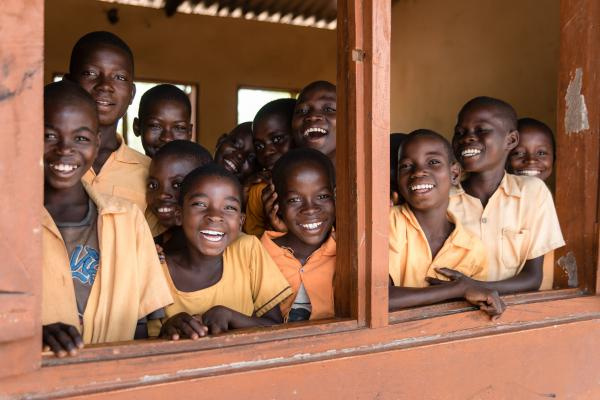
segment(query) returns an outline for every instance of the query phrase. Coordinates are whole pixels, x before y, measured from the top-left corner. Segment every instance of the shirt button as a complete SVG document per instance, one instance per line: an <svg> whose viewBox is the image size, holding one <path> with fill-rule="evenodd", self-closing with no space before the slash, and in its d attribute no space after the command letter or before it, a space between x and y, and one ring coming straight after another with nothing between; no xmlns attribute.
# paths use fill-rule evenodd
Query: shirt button
<svg viewBox="0 0 600 400"><path fill-rule="evenodd" d="M483 223L487 223L487 218L482 218L481 222Z"/></svg>
<svg viewBox="0 0 600 400"><path fill-rule="evenodd" d="M303 267L302 269L301 267L300 272L303 273L304 271Z"/></svg>

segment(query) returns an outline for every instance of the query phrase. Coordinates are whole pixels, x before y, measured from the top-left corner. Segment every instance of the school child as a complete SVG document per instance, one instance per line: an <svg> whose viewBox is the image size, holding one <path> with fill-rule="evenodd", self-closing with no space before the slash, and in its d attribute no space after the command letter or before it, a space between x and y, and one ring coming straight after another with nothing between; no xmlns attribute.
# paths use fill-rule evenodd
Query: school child
<svg viewBox="0 0 600 400"><path fill-rule="evenodd" d="M214 161L236 176L242 185L249 176L255 172L256 166L256 157L252 135L252 122L245 122L238 125L228 133L223 135L219 138L215 152Z"/></svg>
<svg viewBox="0 0 600 400"><path fill-rule="evenodd" d="M162 84L153 87L144 93L140 100L138 115L133 122L133 129L136 136L141 137L143 147L146 155L152 158L161 147L172 140L191 140L193 124L191 122L191 104L187 95L179 88L170 84Z"/></svg>
<svg viewBox="0 0 600 400"><path fill-rule="evenodd" d="M143 212L146 208L145 190L150 159L144 155L130 148L125 144L121 135L117 134L117 123L124 116L135 94L135 86L133 82L134 66L133 54L127 44L117 36L109 32L100 31L89 33L80 38L73 48L70 59L69 72L64 78L76 82L90 94L94 100L97 108L100 124L100 148L96 160L83 179L100 193L124 198L136 204Z"/></svg>
<svg viewBox="0 0 600 400"><path fill-rule="evenodd" d="M484 246L478 238L466 231L448 210L450 187L458 182L460 169L454 159L451 146L442 136L432 131L423 129L412 132L406 137L399 150L397 180L399 191L406 204L394 207L390 210L389 263L390 282L389 293L389 310L431 304L451 299L464 298L493 317L500 315L506 307L495 291L472 286L464 281L455 281L428 287L428 278L445 278L438 271L449 269L460 271L471 278L486 279L487 261Z"/></svg>
<svg viewBox="0 0 600 400"><path fill-rule="evenodd" d="M159 335L175 340L181 337L197 338L203 336L208 332L214 334L232 329L279 324L283 321L278 305L292 293L289 285L258 240L254 235L239 235L243 221L241 185L235 176L218 164L207 164L189 173L182 183L180 198L182 210L179 220L186 238L186 248L166 253L166 261L163 268L175 302L165 309L168 320L164 320Z"/></svg>
<svg viewBox="0 0 600 400"><path fill-rule="evenodd" d="M273 182L277 193L281 218L288 228L287 233L266 230L261 239L264 246L291 286L294 293L280 304L281 312L287 322L321 319L334 317L333 279L335 270L336 244L332 232L335 216L335 170L329 158L315 149L293 149L281 157L276 163L273 170Z"/></svg>
<svg viewBox="0 0 600 400"><path fill-rule="evenodd" d="M486 246L489 264L488 283L478 283L501 293L510 293L552 288L553 250L565 245L551 194L546 186L540 179L509 174L504 170L509 153L516 147L519 141L516 113L511 105L501 100L488 97L478 97L467 102L459 112L453 140L454 152L468 176L456 190L451 191L450 210L468 230L480 237ZM462 275L453 271L444 274L452 279L464 279Z"/></svg>
<svg viewBox="0 0 600 400"><path fill-rule="evenodd" d="M73 355L85 344L132 340L139 324L145 332L145 317L152 313L158 317L162 308L173 301L161 270L152 238L141 211L131 203L116 197L101 194L94 188L80 180L86 171L92 166L100 145L98 114L94 100L88 93L74 83L63 81L46 86L44 92L44 164L43 257L42 314L44 347L50 349L58 356Z"/></svg>
<svg viewBox="0 0 600 400"><path fill-rule="evenodd" d="M336 86L326 81L315 81L303 88L298 97L296 104L292 121L292 131L296 147L316 149L329 157L335 167L336 153ZM261 196L263 204L263 213L268 218L268 223L272 229L283 232L287 230L284 223L277 216L278 208L277 195L272 184L264 188Z"/></svg>
<svg viewBox="0 0 600 400"><path fill-rule="evenodd" d="M292 129L295 143L297 147L309 147L320 151L329 157L335 166L336 146L336 86L329 82L325 81L315 81L303 88L298 97L292 121Z"/></svg>
<svg viewBox="0 0 600 400"><path fill-rule="evenodd" d="M507 167L507 171L512 174L539 177L542 181L546 181L552 173L555 159L555 139L552 131L547 125L542 122L532 118L523 118L518 120L519 143L511 152L508 159Z"/></svg>
<svg viewBox="0 0 600 400"><path fill-rule="evenodd" d="M188 173L201 166L212 162L212 157L208 150L196 143L186 140L174 140L161 147L154 156L150 165L146 196L148 205L147 213L150 212L155 216L156 224L150 226L153 235L156 243L166 250L173 246L181 246L184 241L183 234L176 224L176 214L180 212L179 203L179 195L182 181Z"/></svg>
<svg viewBox="0 0 600 400"><path fill-rule="evenodd" d="M244 225L244 233L253 234L260 237L267 227L267 221L263 212L262 191L270 181L271 171L276 161L283 155L289 151L293 144L293 140L291 132L291 122L296 101L292 99L278 99L268 103L259 110L254 118L252 127L257 163L262 169L257 177L258 182L251 185L248 191L248 199L246 207L246 219Z"/></svg>

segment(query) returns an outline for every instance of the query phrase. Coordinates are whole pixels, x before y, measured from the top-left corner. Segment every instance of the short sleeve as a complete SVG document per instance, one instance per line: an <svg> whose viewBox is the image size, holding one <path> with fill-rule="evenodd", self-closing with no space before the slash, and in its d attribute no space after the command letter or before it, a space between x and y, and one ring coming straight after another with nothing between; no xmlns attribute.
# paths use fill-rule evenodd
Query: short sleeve
<svg viewBox="0 0 600 400"><path fill-rule="evenodd" d="M532 193L532 199L533 207L528 214L530 215L529 227L531 234L531 243L526 258L528 260L537 258L565 245L552 196L545 184L538 179L534 181L537 187L535 192Z"/></svg>
<svg viewBox="0 0 600 400"><path fill-rule="evenodd" d="M291 295L292 291L289 284L266 250L255 236L249 236L242 239L249 248L251 256L250 262L251 282L251 287L254 306L254 314L258 317L260 317Z"/></svg>
<svg viewBox="0 0 600 400"><path fill-rule="evenodd" d="M161 308L173 303L172 297L161 266L151 232L142 213L137 207L133 207L135 213L137 263L139 269L138 273L140 304L138 314L138 320Z"/></svg>
<svg viewBox="0 0 600 400"><path fill-rule="evenodd" d="M403 217L398 207L395 207L390 210L389 217L389 275L393 282L394 286L401 286L402 281L403 269L405 268L406 258L405 250L406 242L406 221Z"/></svg>

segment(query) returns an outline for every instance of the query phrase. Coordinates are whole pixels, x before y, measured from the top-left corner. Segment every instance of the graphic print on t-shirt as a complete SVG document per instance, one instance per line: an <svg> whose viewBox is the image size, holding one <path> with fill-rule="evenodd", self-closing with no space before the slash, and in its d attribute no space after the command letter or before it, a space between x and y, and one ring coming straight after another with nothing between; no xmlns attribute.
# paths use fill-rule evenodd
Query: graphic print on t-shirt
<svg viewBox="0 0 600 400"><path fill-rule="evenodd" d="M78 245L73 251L70 257L70 268L73 279L77 279L82 284L91 286L93 284L99 265L99 252L95 249L89 246Z"/></svg>

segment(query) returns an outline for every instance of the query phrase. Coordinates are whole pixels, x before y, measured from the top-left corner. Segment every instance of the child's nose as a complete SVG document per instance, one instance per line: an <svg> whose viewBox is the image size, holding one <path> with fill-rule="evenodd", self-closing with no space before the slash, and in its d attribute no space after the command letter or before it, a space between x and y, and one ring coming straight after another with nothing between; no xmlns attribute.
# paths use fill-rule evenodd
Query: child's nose
<svg viewBox="0 0 600 400"><path fill-rule="evenodd" d="M72 143L68 140L61 140L58 144L57 148L57 152L60 154L67 154L71 153L73 149L72 147Z"/></svg>
<svg viewBox="0 0 600 400"><path fill-rule="evenodd" d="M100 90L109 91L113 92L113 88L111 83L107 76L103 74L99 74L98 82L96 86L96 89Z"/></svg>
<svg viewBox="0 0 600 400"><path fill-rule="evenodd" d="M164 143L167 143L174 140L174 136L171 129L164 129L159 137L159 140Z"/></svg>

